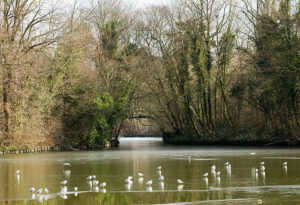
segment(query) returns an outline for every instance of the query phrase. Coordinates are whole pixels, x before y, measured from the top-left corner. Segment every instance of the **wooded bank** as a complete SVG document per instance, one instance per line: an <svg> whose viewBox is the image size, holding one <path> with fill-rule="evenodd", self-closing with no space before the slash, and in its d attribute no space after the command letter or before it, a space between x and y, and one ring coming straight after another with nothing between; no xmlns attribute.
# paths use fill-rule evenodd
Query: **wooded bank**
<svg viewBox="0 0 300 205"><path fill-rule="evenodd" d="M3 150L10 146L19 148L26 147L57 146L73 149L84 147L88 149L96 149L118 141L118 137L128 129L127 120L134 116L147 116L147 120L135 119L147 127L156 127L156 131L168 137L165 141L182 144L192 141L199 143L240 142L245 144L255 142L290 142L297 145L300 138L299 98L300 82L300 0L261 0L257 1L213 0L179 0L174 4L159 6L152 6L139 10L129 6L124 0L93 0L89 5L78 2L70 7L65 7L61 4L52 5L43 0L10 0L0 2L0 73L0 145Z"/></svg>

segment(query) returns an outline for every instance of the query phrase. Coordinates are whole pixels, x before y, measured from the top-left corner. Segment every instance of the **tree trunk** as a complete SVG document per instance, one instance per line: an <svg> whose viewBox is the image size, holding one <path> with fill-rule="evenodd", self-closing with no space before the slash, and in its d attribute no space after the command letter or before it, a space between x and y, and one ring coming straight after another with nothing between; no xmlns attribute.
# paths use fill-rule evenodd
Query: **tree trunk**
<svg viewBox="0 0 300 205"><path fill-rule="evenodd" d="M9 97L10 85L12 78L10 67L5 64L3 70L3 100L3 104L4 122L4 141L4 145L9 145L10 141L10 119L10 101Z"/></svg>

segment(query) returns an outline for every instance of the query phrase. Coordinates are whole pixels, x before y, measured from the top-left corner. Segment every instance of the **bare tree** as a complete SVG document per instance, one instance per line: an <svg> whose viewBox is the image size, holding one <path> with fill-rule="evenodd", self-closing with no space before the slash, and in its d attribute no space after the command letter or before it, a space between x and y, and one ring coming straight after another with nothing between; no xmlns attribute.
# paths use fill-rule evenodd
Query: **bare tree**
<svg viewBox="0 0 300 205"><path fill-rule="evenodd" d="M13 95L16 95L13 84L15 83L16 69L22 68L22 65L26 64L26 56L31 55L29 54L39 52L51 45L55 43L59 35L60 26L57 22L58 17L55 6L49 8L49 5L43 0L4 0L0 2L0 38L1 42L0 47L1 66L2 86L2 102L1 102L4 115L3 118L3 127L4 143L6 144L12 141L13 137L11 131L11 107Z"/></svg>

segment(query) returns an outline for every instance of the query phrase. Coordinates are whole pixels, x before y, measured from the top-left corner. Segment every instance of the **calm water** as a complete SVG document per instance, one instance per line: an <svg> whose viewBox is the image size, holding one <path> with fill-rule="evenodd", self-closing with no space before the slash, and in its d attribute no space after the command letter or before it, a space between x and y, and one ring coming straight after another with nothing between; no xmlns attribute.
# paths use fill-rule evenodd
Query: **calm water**
<svg viewBox="0 0 300 205"><path fill-rule="evenodd" d="M39 204L47 199L47 204L103 204L107 205L138 204L250 204L300 204L300 149L268 149L237 147L188 147L164 146L160 138L123 138L118 149L106 151L70 152L39 153L15 155L0 155L0 204ZM107 185L105 190L91 188L86 178L93 173L101 183L105 181ZM32 196L27 190L31 187L38 189L47 187L51 193ZM60 194L61 181L68 179L67 194ZM161 174L165 177L164 183L158 182L159 172L155 167L162 166ZM221 172L220 178L211 173L212 164L216 166L216 170ZM133 176L133 185L128 185L123 181L129 176ZM260 161L265 161L265 171L260 171ZM144 176L143 181L139 180L137 172L142 172ZM146 186L145 183L152 178L153 182L151 187ZM71 168L63 167L64 162L71 162ZM178 185L177 178L185 182L183 186ZM231 170L223 164L228 161L231 165ZM75 186L79 187L77 194L72 190ZM288 164L286 169L281 164L286 161ZM15 170L20 170L19 176L15 175ZM208 178L203 177L204 172L208 172Z"/></svg>

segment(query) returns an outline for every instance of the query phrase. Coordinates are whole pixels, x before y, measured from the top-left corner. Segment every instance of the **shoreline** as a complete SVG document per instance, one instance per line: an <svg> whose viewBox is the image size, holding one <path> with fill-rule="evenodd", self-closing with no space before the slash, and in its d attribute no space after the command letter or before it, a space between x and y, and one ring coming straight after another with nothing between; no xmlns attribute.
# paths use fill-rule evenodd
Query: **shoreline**
<svg viewBox="0 0 300 205"><path fill-rule="evenodd" d="M199 146L203 145L206 146L246 146L244 147L250 146L273 147L300 147L300 142L298 139L298 141L293 138L289 139L288 138L284 139L280 139L272 140L265 138L245 138L239 137L241 138L227 137L226 136L220 137L189 137L182 135L164 134L163 137L163 142L166 144L176 145L178 146L182 145Z"/></svg>
<svg viewBox="0 0 300 205"><path fill-rule="evenodd" d="M63 145L49 146L44 146L32 148L24 147L16 147L10 148L9 146L5 148L0 149L0 155L13 154L24 154L40 152L55 152L62 151L60 152L67 151L96 151L105 150L119 146L119 140L114 140L111 142L106 144L101 147L96 148L92 148L80 147L82 148L67 147Z"/></svg>
<svg viewBox="0 0 300 205"><path fill-rule="evenodd" d="M147 137L158 138L162 138L164 144L170 145L183 146L229 146L252 147L289 147L300 148L300 141L293 140L289 139L274 141L264 138L253 138L251 139L247 138L219 137L221 138L215 137L188 137L184 135L178 135L167 133L165 133L161 136L148 136ZM43 152L76 151L101 151L105 150L112 149L119 146L119 139L118 142L113 144L109 143L101 147L95 148L85 148L87 147L76 148L60 146L43 146L35 148L30 148L26 147L22 148L14 148L0 149L0 155L13 154L23 154ZM146 137L146 136L123 136L123 137L132 139L140 137Z"/></svg>

